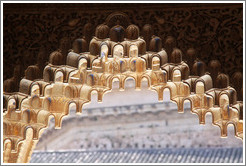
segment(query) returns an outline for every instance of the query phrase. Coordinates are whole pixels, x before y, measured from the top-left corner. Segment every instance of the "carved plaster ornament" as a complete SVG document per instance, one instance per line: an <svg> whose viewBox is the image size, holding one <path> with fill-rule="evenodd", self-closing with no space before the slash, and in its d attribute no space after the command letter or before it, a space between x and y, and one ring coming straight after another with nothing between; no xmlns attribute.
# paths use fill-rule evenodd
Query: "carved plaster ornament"
<svg viewBox="0 0 246 166"><path fill-rule="evenodd" d="M149 51L149 47L150 43L149 45L152 36L153 36L154 33L153 32L152 26L149 24L145 24L142 29L142 34L144 41L145 39L146 45L146 50Z"/></svg>
<svg viewBox="0 0 246 166"><path fill-rule="evenodd" d="M152 36L152 38L150 42L149 50L153 52L157 52L161 51L162 47L162 42L161 38L156 36Z"/></svg>
<svg viewBox="0 0 246 166"><path fill-rule="evenodd" d="M110 30L108 26L104 24L100 24L102 25L97 26L95 33L95 36L99 39L105 39L109 37L109 30Z"/></svg>
<svg viewBox="0 0 246 166"><path fill-rule="evenodd" d="M152 71L148 72L150 73L148 74L151 80L150 83L152 87L152 89L156 91L158 95L158 100L161 101L163 100L163 93L165 86L167 82L167 76L166 71L161 70L160 65L160 58L158 56L154 56L152 59Z"/></svg>
<svg viewBox="0 0 246 166"><path fill-rule="evenodd" d="M100 50L100 59L102 64L102 68L105 72L105 67L107 64L105 63L109 63L108 60L109 48L107 43L105 42L104 41L101 45Z"/></svg>
<svg viewBox="0 0 246 166"><path fill-rule="evenodd" d="M171 57L171 55L173 51L173 49L177 47L177 44L175 39L173 38L175 37L169 36L168 35L164 43L164 47L168 55L168 57Z"/></svg>
<svg viewBox="0 0 246 166"><path fill-rule="evenodd" d="M55 82L63 82L64 78L64 75L62 71L60 70L56 72L55 75Z"/></svg>
<svg viewBox="0 0 246 166"><path fill-rule="evenodd" d="M136 45L132 44L133 45L130 45L129 51L129 55L130 59L132 57L138 57L138 47Z"/></svg>
<svg viewBox="0 0 246 166"><path fill-rule="evenodd" d="M107 43L102 43L100 51L100 56L102 60L104 57L105 61L107 61L109 52L109 49Z"/></svg>
<svg viewBox="0 0 246 166"><path fill-rule="evenodd" d="M114 46L113 51L113 57L116 58L123 58L124 54L124 49L123 45L119 44L118 44Z"/></svg>
<svg viewBox="0 0 246 166"><path fill-rule="evenodd" d="M192 68L195 60L197 57L197 51L193 48L189 48L186 53L186 58L185 56L186 60L187 64L188 64L189 68ZM193 74L192 72L191 74Z"/></svg>
<svg viewBox="0 0 246 166"><path fill-rule="evenodd" d="M89 44L89 52L81 52L80 48L82 40L76 40L73 49L76 51L70 51L66 58L66 64L64 65L63 56L59 50L51 53L49 59L49 64L43 69L43 79L33 79L32 74L27 72L28 77L22 79L20 82L19 92L13 93L8 93L8 86L6 81L4 85L3 144L3 158L4 162L28 162L35 146L45 128L47 128L51 117L55 118L55 128L60 128L62 124L62 117L69 115L70 104L76 104L76 113L82 113L82 108L84 104L91 101L91 92L96 91L98 95L98 102L102 102L103 95L112 89L112 83L114 79L118 79L120 84L120 90L124 90L126 78L132 77L135 81L135 88L140 90L142 80L147 78L149 88L155 90L158 94L158 100L163 101L163 92L166 87L170 90L170 99L178 105L178 112L182 113L184 101L188 99L191 103L191 112L198 115L200 125L205 123L205 119L206 113L211 112L213 117L213 123L221 128L221 137L227 136L227 126L231 123L234 127L236 137L243 139L243 105L242 101L238 101L237 93L242 93L242 86L238 85L236 90L229 86L229 79L227 75L214 71L220 68L220 64L216 60L209 63L210 75L207 71L205 63L199 60L193 61L194 50L188 50L188 66L182 59L183 55L180 49L176 48L177 46L176 40L170 36L166 38L163 50L160 38L156 36L152 36L152 29L150 25L144 25L143 30L147 34L142 34L143 38L139 37L139 28L135 25L126 24L126 39L124 27L120 25L116 25L110 21L111 29L105 24L99 25L93 38L89 29L92 25L88 23L84 30L87 32L85 38ZM233 78L236 80L242 79L240 73L236 73ZM190 69L192 65L192 75L190 75Z"/></svg>
<svg viewBox="0 0 246 166"><path fill-rule="evenodd" d="M74 40L72 47L72 50L76 53L80 53L85 52L89 49L87 49L88 46L86 45L88 45L85 39L83 38L79 39Z"/></svg>
<svg viewBox="0 0 246 166"><path fill-rule="evenodd" d="M198 115L199 119L199 123L201 124L205 124L205 121L206 113L209 112L209 107L210 109L213 105L213 98L210 96L205 94L207 83L208 82L203 82L205 81L201 79L197 79L197 80L195 83L195 94L189 96L187 99L190 100L191 104L191 109L192 113L194 113ZM211 79L210 75L209 78L207 79Z"/></svg>
<svg viewBox="0 0 246 166"><path fill-rule="evenodd" d="M118 25L115 26L110 29L110 31L109 36L111 41L116 42L120 42L124 41L125 31L125 30L122 26Z"/></svg>
<svg viewBox="0 0 246 166"><path fill-rule="evenodd" d="M230 80L237 93L237 97L241 102L243 98L243 95L239 94L241 93L241 89L243 88L242 84L243 86L243 73L238 71L238 72L233 73L233 74Z"/></svg>
<svg viewBox="0 0 246 166"><path fill-rule="evenodd" d="M131 40L135 40L138 39L139 35L139 28L135 25L131 24L133 25L129 25L126 30L126 38Z"/></svg>

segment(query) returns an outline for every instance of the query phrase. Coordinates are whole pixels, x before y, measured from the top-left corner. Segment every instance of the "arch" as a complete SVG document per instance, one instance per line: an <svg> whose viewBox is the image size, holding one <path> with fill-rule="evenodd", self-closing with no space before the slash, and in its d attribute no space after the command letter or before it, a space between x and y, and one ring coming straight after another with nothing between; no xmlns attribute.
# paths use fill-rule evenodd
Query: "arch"
<svg viewBox="0 0 246 166"><path fill-rule="evenodd" d="M229 105L229 98L228 94L223 93L223 95L222 93L219 97L219 104L220 106L225 105Z"/></svg>
<svg viewBox="0 0 246 166"><path fill-rule="evenodd" d="M131 44L129 47L129 53L128 54L130 58L133 57L138 57L138 46L134 44Z"/></svg>
<svg viewBox="0 0 246 166"><path fill-rule="evenodd" d="M85 57L81 57L80 59L79 57L78 68L80 70L82 70L87 68L88 64L88 59Z"/></svg>
<svg viewBox="0 0 246 166"><path fill-rule="evenodd" d="M228 96L229 100L229 104L231 105L236 103L237 101L237 93L235 89L231 87L230 88L223 91L218 94L219 97L224 94L226 94Z"/></svg>
<svg viewBox="0 0 246 166"><path fill-rule="evenodd" d="M31 97L30 102L31 102L30 105L31 107L35 109L35 108L39 108L41 106L40 97L36 95L35 95Z"/></svg>
<svg viewBox="0 0 246 166"><path fill-rule="evenodd" d="M154 56L152 57L151 66L152 70L155 71L160 69L160 58L158 56Z"/></svg>
<svg viewBox="0 0 246 166"><path fill-rule="evenodd" d="M212 115L212 123L220 127L222 136L226 135L225 130L230 123L235 127L235 135L242 139L244 135L237 134L243 130L239 130L237 124L242 123L239 119L238 109L233 108L235 98L230 98L235 95L233 89L226 84L221 88L213 89L213 83L210 76L202 71L204 75L195 80L195 93L190 93L190 83L182 82L190 76L190 70L188 65L182 61L182 53L179 49L175 48L172 54L169 55L171 63L167 63L168 59L168 55L161 47L161 42L160 37L153 36L152 41L149 35L147 42L140 38L132 40L124 40L124 29L120 25L113 27L110 38L98 39L96 37L91 40L89 49L90 53L86 52L79 54L72 53L67 56L67 66L61 65L62 54L58 51L52 53L50 59L53 64L48 64L43 71L43 79L36 82L22 80L28 86L23 86L20 92L27 92L24 97L18 92L9 94L7 105L7 112L4 116L9 123L4 123L4 132L7 137L15 136L22 141L16 143L15 139L5 138L4 142L11 141L11 149L15 154L19 150L17 146L22 145L24 139L27 139L26 133L31 130L35 139L39 138L39 134L44 128L48 126L51 118L55 118L55 128L61 127L62 119L64 116L68 115L71 110L72 104L76 106L76 112L81 112L83 104L90 102L92 93L97 91L98 97L98 102L102 102L103 94L112 90L112 84L114 79L118 79L120 84L120 90L124 90L126 80L132 77L135 82L135 88L139 88L139 82L146 78L148 82L149 87L153 88L155 86L160 88L155 91L164 92L167 88L170 92L170 100L176 103L178 107L183 105L186 100L190 101L191 105L191 111L197 114L201 123L203 123L202 119L199 114L206 115L209 111ZM192 108L193 101L190 95L206 95L214 99L214 103L210 106L206 107L200 114ZM152 74L159 71L168 74L169 81L162 81L154 83L150 78L159 76ZM149 47L149 42L151 42L151 50L156 52L146 52L145 43ZM189 91L189 95L178 93L188 87ZM67 78L74 77L73 81L67 83ZM58 86L61 88L59 94L55 94ZM91 70L92 66L101 70ZM171 54L172 47L167 52ZM109 58L110 53L114 58ZM42 88L42 94L39 93ZM228 119L233 115L232 119Z"/></svg>
<svg viewBox="0 0 246 166"><path fill-rule="evenodd" d="M121 44L117 44L113 46L113 50L112 53L113 57L123 58L124 56L124 46Z"/></svg>
<svg viewBox="0 0 246 166"><path fill-rule="evenodd" d="M32 128L35 133L34 136L32 136L38 139L39 135L35 135L39 133L42 129L48 125L50 116L55 118L56 129L61 127L62 119L65 116L71 111L71 105L75 104L76 108L76 112L78 112L79 107L83 107L75 101L74 98L81 97L81 93L85 94L85 99L84 103L87 103L91 101L91 95L95 90L98 94L98 101L100 102L101 95L107 91L110 91L112 88L112 83L114 79L118 79L124 86L127 79L132 78L135 82L135 88L136 86L136 81L141 81L146 78L150 87L151 83L151 77L148 73L140 74L135 71L130 74L125 74L127 75L117 73L112 74L107 77L108 85L104 87L103 91L99 88L98 81L100 81L99 77L98 77L97 73L87 73L87 84L81 85L80 91L80 95L75 95L76 91L78 92L79 87L71 85L64 84L64 90L62 96L58 97L64 97L71 100L65 102L69 103L64 107L68 107L68 111L63 112L58 115L54 113L50 110L51 103L53 102L52 89L55 83L50 85L50 86L45 88L46 93L45 93L42 105L43 110L39 111L37 114L37 122L44 125L38 131L30 126L25 126L24 130L23 138L25 138L25 133L28 128ZM175 85L175 81L181 82L181 72L178 67L174 69L172 74L174 75L173 82L168 82L168 84L163 86L163 91L168 88L170 92L170 100L178 104L182 104L183 106L185 100L192 102L189 98L183 98L180 103L175 100L173 100L176 89L177 91L177 86ZM205 94L205 86L203 80L197 80L196 83L196 94ZM222 136L225 136L225 126L221 126L218 120L214 117L215 113L210 110L208 110L204 113L205 115L209 112L213 113L212 114L213 120L213 124L214 124L220 127L222 131ZM26 122L27 124L30 123L30 118L32 115L32 111L26 109L23 113L22 120ZM225 92L219 94L219 106L223 106L223 100L229 101L229 94ZM40 103L40 97L37 95L33 95L31 98L31 107L37 108L38 103ZM238 136L237 127L234 122L229 122L225 125L233 124L235 129L235 135ZM144 60L135 59L135 62L141 65L145 65ZM14 106L15 98L11 98L14 99L8 104ZM20 126L15 126L15 130L21 129ZM11 109L15 110L15 106ZM157 56L152 59L158 58ZM38 89L39 86L35 87ZM200 115L195 112L198 116ZM138 75L140 77L135 77ZM134 60L133 58L131 62Z"/></svg>
<svg viewBox="0 0 246 166"><path fill-rule="evenodd" d="M145 75L144 74L141 78L141 86L144 79L146 79L148 84L148 87L150 87L151 83L151 78Z"/></svg>
<svg viewBox="0 0 246 166"><path fill-rule="evenodd" d="M64 90L64 97L69 98L74 98L75 97L74 92L74 88L69 85L67 85Z"/></svg>
<svg viewBox="0 0 246 166"><path fill-rule="evenodd" d="M142 58L137 58L136 63L136 72L145 72L146 70L146 61Z"/></svg>
<svg viewBox="0 0 246 166"><path fill-rule="evenodd" d="M10 149L11 151L12 140L9 138L5 138L3 141L3 149Z"/></svg>
<svg viewBox="0 0 246 166"><path fill-rule="evenodd" d="M55 81L54 80L54 69L49 65L45 67L43 74L43 78L45 82Z"/></svg>
<svg viewBox="0 0 246 166"><path fill-rule="evenodd" d="M63 82L64 80L64 72L61 70L57 70L55 73L55 80L53 81L58 82Z"/></svg>
<svg viewBox="0 0 246 166"><path fill-rule="evenodd" d="M173 91L177 89L175 88L171 88L176 86L173 84L170 86L170 85L165 87L163 90L163 92L167 89L168 91L169 89L170 97L170 101L172 101L173 96L174 98ZM163 93L163 94L164 94L165 93ZM176 103L176 102L175 101L175 103Z"/></svg>
<svg viewBox="0 0 246 166"><path fill-rule="evenodd" d="M35 129L31 126L25 126L24 130L22 132L24 133L22 133L24 137L23 141L24 140L28 138L30 139L29 135L30 136L31 134L33 138L35 134L34 130L35 132Z"/></svg>
<svg viewBox="0 0 246 166"><path fill-rule="evenodd" d="M198 94L204 94L205 92L205 86L203 82L201 81L197 81L195 87L195 93Z"/></svg>
<svg viewBox="0 0 246 166"><path fill-rule="evenodd" d="M90 86L94 86L97 85L98 79L99 79L98 76L92 73L91 73L87 75L87 79L85 80L87 80L87 84Z"/></svg>
<svg viewBox="0 0 246 166"><path fill-rule="evenodd" d="M55 120L55 115L45 110L40 110L37 114L37 123L40 123L45 125L46 126L49 124L49 120L53 117Z"/></svg>
<svg viewBox="0 0 246 166"><path fill-rule="evenodd" d="M31 118L32 114L31 116L31 110L27 109L28 110L23 111L22 116L22 120L26 123L30 123L31 122Z"/></svg>
<svg viewBox="0 0 246 166"><path fill-rule="evenodd" d="M7 111L11 110L15 110L16 108L16 106L17 102L15 98L11 97L10 99L9 97L7 104L8 102L7 107Z"/></svg>
<svg viewBox="0 0 246 166"><path fill-rule="evenodd" d="M39 97L40 93L40 87L38 83L34 83L31 85L31 89L30 92L31 90L30 94L31 96L38 95Z"/></svg>
<svg viewBox="0 0 246 166"><path fill-rule="evenodd" d="M73 113L77 113L78 111L78 106L77 102L73 101L70 101L69 104L69 114L74 111L70 111L74 108L71 108L75 106L75 112Z"/></svg>
<svg viewBox="0 0 246 166"><path fill-rule="evenodd" d="M136 67L137 59L136 58L132 58L130 62L130 69L132 72L136 72Z"/></svg>
<svg viewBox="0 0 246 166"><path fill-rule="evenodd" d="M100 56L101 58L105 58L105 60L106 62L108 57L109 51L109 46L106 42L102 42L100 46Z"/></svg>
<svg viewBox="0 0 246 166"><path fill-rule="evenodd" d="M113 73L113 66L112 62L106 62L104 66L104 72L107 73Z"/></svg>
<svg viewBox="0 0 246 166"><path fill-rule="evenodd" d="M50 108L50 105L52 101L51 98L52 97L46 97L43 101L43 109L47 110L47 112Z"/></svg>
<svg viewBox="0 0 246 166"><path fill-rule="evenodd" d="M127 64L125 60L124 59L120 59L119 64L120 62L120 72L123 73L127 70Z"/></svg>
<svg viewBox="0 0 246 166"><path fill-rule="evenodd" d="M183 101L183 108L185 103L185 102L189 102L190 104L190 106L191 110L190 110L192 113L192 100L189 98L184 98Z"/></svg>
<svg viewBox="0 0 246 166"><path fill-rule="evenodd" d="M135 77L131 76L127 76L123 78L122 81L122 88L125 89L125 84L127 80L132 79L133 80L135 84L135 89L136 87L137 81Z"/></svg>
<svg viewBox="0 0 246 166"><path fill-rule="evenodd" d="M237 125L235 123L229 122L231 123L228 123L226 127L228 131L228 126L231 125L232 125L234 129L234 133L237 137L238 136L237 129Z"/></svg>
<svg viewBox="0 0 246 166"><path fill-rule="evenodd" d="M114 80L118 80L119 84L119 89L120 87L120 80L121 80L119 76L115 75L111 77L110 77L108 82L109 84L109 88L112 89L112 87Z"/></svg>
<svg viewBox="0 0 246 166"><path fill-rule="evenodd" d="M79 52L75 51L76 52L70 51L67 56L66 59L66 63L68 66L77 67L78 65L78 58L80 57Z"/></svg>
<svg viewBox="0 0 246 166"><path fill-rule="evenodd" d="M174 68L172 72L172 81L176 82L180 82L181 80L181 73L180 69Z"/></svg>
<svg viewBox="0 0 246 166"><path fill-rule="evenodd" d="M91 102L91 97L93 93L98 95L96 95L97 97L97 101L99 98L99 92L100 94L99 90L95 89L91 89L89 93L89 99ZM100 102L100 101L99 100L99 102Z"/></svg>

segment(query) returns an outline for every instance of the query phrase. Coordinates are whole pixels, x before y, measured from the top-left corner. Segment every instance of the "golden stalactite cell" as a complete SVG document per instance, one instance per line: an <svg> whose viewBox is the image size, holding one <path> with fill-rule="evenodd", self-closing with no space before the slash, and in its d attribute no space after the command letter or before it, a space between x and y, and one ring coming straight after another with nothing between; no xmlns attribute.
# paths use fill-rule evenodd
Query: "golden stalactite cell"
<svg viewBox="0 0 246 166"><path fill-rule="evenodd" d="M29 162L31 154L43 131L47 128L52 117L55 119L55 128L61 128L63 117L69 115L69 107L71 103L76 104L76 113L83 113L82 110L83 105L91 101L91 93L96 91L98 95L98 102L102 102L104 94L112 90L112 83L114 79L118 79L120 84L120 89L124 90L126 79L130 77L135 79L135 89L141 89L141 83L143 79L147 79L149 88L157 92L159 101L163 101L163 92L166 88L170 90L170 99L177 104L179 113L184 112L184 102L188 99L191 103L191 112L198 115L200 124L205 124L205 116L209 111L212 115L213 119L212 123L220 127L222 137L227 136L227 125L232 124L235 130L235 136L243 140L243 106L242 101L237 101L237 91L233 88L229 86L229 78L225 74L213 72L211 77L207 71L204 63L193 57L194 51L191 49L189 53L191 57L187 65L183 60L183 55L181 50L176 47L176 40L172 37L168 37L164 44L168 49L162 48L162 40L157 36L139 36L139 28L135 25L130 25L126 29L126 39L125 36L125 29L120 25L115 25L112 27L102 24L96 28L96 35L89 44L89 52L83 52L85 44L83 39L74 40L72 48L66 58L66 64L62 64L63 56L60 51L56 51L52 52L49 58L49 62L44 69L42 79L28 80L30 73L26 72L27 75L20 81L20 85L19 92L11 93L4 92L5 111L3 117L3 142L4 144L3 159L5 163ZM151 26L144 25L145 31L151 31ZM210 65L217 69L217 61L214 61Z"/></svg>

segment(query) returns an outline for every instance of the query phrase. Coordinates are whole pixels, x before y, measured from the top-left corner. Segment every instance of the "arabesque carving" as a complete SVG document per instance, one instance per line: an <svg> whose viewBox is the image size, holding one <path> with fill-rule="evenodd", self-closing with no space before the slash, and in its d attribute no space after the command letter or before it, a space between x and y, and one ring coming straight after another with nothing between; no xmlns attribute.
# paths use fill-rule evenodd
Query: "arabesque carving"
<svg viewBox="0 0 246 166"><path fill-rule="evenodd" d="M191 112L198 115L200 124L205 124L205 114L210 112L213 118L212 123L220 127L222 137L227 137L227 126L231 123L234 127L236 137L243 139L243 106L242 102L237 100L237 91L233 88L229 86L229 79L227 75L222 73L214 73L210 76L203 61L199 60L193 50L189 50L189 54L192 58L188 58L187 63L182 59L184 55L181 50L176 47L176 42L172 36L166 39L167 48L162 49L162 40L159 36L143 37L139 36L139 28L135 25L130 25L125 28L120 25L113 25L111 27L103 23L97 27L95 32L96 36L88 43L83 38L77 39L73 42L71 50L65 58L63 52L64 47L60 50L52 52L49 58L49 64L44 67L43 72L43 79L37 79L34 73L38 74L39 66L30 66L25 72L25 77L20 81L19 92L12 93L4 92L4 103L3 134L4 151L3 155L5 163L25 162L29 161L33 150L42 133L49 123L50 118L54 116L55 122L55 127L60 128L62 124L62 117L69 115L69 108L71 103L76 103L76 113L82 113L82 108L84 104L90 102L92 92L96 91L98 95L98 102L102 102L104 94L111 91L113 81L118 79L121 90L124 90L126 79L130 77L134 79L136 89L141 89L141 83L143 79L147 80L149 88L157 92L159 101L162 101L164 89L168 88L170 91L170 99L178 105L178 112L184 112L183 105L186 99L191 102ZM210 64L216 68L221 65L217 61ZM149 25L144 27L146 31L152 31L152 27ZM66 58L66 65L62 64ZM5 84L5 90L9 87ZM234 77L240 78L239 74ZM85 47L89 43L89 48Z"/></svg>
<svg viewBox="0 0 246 166"><path fill-rule="evenodd" d="M97 26L105 22L110 28L118 24L126 29L129 24L134 24L139 26L140 32L146 42L148 51L149 42L153 34L165 41L168 36L173 36L177 41L177 47L183 51L185 61L192 47L201 60L208 65L210 61L216 59L222 64L221 72L228 74L230 78L237 72L243 73L243 3L227 3L211 4L205 3L177 4L153 3L143 4L139 3L135 4L130 3L94 4L79 3L73 4L29 4L25 3L21 4L9 4L5 3L3 13L3 36L4 40L3 51L3 80L9 79L13 76L15 65L21 65L20 77L14 79L19 81L24 75L24 70L29 66L35 64L38 55L42 50L47 52L41 57L47 62L49 53L60 47L60 45L67 46L64 53L68 51L72 46L74 39L85 39L88 44L81 47L84 48L88 46ZM168 49L165 42L161 43L163 48ZM231 86L236 87L231 78ZM18 90L11 89L13 93ZM16 88L20 85L15 84ZM152 28L147 28L151 25Z"/></svg>

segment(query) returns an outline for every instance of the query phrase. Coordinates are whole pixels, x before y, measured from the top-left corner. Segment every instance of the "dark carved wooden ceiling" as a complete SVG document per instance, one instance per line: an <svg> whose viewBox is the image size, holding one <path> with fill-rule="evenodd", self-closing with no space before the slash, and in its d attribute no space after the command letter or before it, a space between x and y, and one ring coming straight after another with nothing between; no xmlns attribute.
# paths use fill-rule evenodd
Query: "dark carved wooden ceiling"
<svg viewBox="0 0 246 166"><path fill-rule="evenodd" d="M94 34L96 26L106 21L108 25L113 25L117 23L115 18L120 17L123 21L119 23L124 26L131 24L135 24L141 28L146 24L151 24L154 30L154 34L160 37L164 41L169 36L173 36L177 41L177 45L183 52L185 56L188 49L193 47L196 51L197 57L208 65L209 61L216 59L220 61L222 65L222 71L231 77L235 76L236 71L242 73L243 67L243 4L144 4L51 4L4 4L3 26L3 58L4 80L13 77L14 69L19 67L20 72L20 80L27 66L48 61L49 54L66 44L69 49L74 39L84 36L88 42ZM116 16L111 13L121 13ZM162 42L164 49L166 44Z"/></svg>

